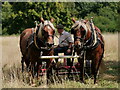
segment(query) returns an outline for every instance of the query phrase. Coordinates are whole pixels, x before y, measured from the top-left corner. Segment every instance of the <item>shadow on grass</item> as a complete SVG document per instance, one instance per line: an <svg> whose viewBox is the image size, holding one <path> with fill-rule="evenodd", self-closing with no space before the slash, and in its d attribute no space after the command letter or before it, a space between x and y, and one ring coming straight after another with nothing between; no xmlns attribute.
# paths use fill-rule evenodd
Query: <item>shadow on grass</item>
<svg viewBox="0 0 120 90"><path fill-rule="evenodd" d="M120 61L108 60L110 61L105 61L104 64L105 62L106 69L103 75L102 74L102 79L112 81L119 81L119 77L120 65Z"/></svg>

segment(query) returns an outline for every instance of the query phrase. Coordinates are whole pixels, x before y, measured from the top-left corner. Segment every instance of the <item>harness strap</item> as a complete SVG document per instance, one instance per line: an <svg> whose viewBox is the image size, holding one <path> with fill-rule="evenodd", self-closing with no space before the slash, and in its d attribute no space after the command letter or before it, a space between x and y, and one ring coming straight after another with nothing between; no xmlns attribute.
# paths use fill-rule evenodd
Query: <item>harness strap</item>
<svg viewBox="0 0 120 90"><path fill-rule="evenodd" d="M97 41L91 49L93 50L97 48L100 43L100 40L98 38Z"/></svg>
<svg viewBox="0 0 120 90"><path fill-rule="evenodd" d="M27 39L27 43L26 48L27 46L26 51L27 51L29 47L30 47L32 43L34 43L33 37L34 29L33 27L32 30L32 35L29 35L31 36Z"/></svg>
<svg viewBox="0 0 120 90"><path fill-rule="evenodd" d="M97 42L97 38L99 37L97 37L95 29L93 30L94 36L94 40L93 47Z"/></svg>
<svg viewBox="0 0 120 90"><path fill-rule="evenodd" d="M37 46L36 37L36 33L37 27L31 29L34 29L34 34L33 32L34 36L34 43L38 50L39 49L40 49L38 45Z"/></svg>
<svg viewBox="0 0 120 90"><path fill-rule="evenodd" d="M94 33L93 33L90 39L88 39L90 40L86 42L89 42L94 41L89 45L87 45L88 43L85 44L84 47L86 49L92 49L93 50L97 48L100 43L103 45L104 45L104 44L97 35L97 33L95 37L94 34ZM92 40L95 38L96 38L96 40ZM95 32L96 32L96 31L95 30ZM94 36L94 37L93 38L93 36Z"/></svg>

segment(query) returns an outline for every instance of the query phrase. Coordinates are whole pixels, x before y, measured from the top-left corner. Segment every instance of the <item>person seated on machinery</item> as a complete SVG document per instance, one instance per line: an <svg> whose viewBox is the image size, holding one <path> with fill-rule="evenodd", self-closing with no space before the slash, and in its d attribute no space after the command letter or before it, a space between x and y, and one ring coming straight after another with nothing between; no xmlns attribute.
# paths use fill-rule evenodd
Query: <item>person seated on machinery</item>
<svg viewBox="0 0 120 90"><path fill-rule="evenodd" d="M73 41L71 35L71 34L64 30L64 26L62 24L58 24L60 25L57 25L57 30L59 34L59 39L58 37L59 41L59 42L58 46L54 49L54 55L57 56L59 52L60 53L64 53L64 55L70 55L71 56L72 55L72 51L73 47L72 49ZM67 60L67 65L70 66L71 65L71 61L69 57ZM54 59L56 60L57 63L58 61L58 59Z"/></svg>

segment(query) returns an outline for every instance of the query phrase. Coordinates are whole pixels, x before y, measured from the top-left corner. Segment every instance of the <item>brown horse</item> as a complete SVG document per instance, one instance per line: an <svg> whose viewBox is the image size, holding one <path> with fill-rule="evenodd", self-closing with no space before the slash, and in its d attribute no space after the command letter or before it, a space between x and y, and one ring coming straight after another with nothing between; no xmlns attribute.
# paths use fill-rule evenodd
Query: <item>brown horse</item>
<svg viewBox="0 0 120 90"><path fill-rule="evenodd" d="M92 23L92 19L91 21L85 20L75 21L75 19L73 19L71 20L75 23L74 24L72 27L71 32L74 36L74 41L75 49L75 53L76 51L78 56L79 55L82 57L78 59L78 61L80 64L80 72L81 70L80 79L83 83L84 82L84 78L83 80L84 74L84 60L92 60L91 69L92 75L94 75L94 85L96 82L96 78L99 68L100 65L103 57L104 51L104 43L103 36L101 34L100 29L93 25L95 24Z"/></svg>
<svg viewBox="0 0 120 90"><path fill-rule="evenodd" d="M27 69L29 69L32 73L33 78L36 73L37 73L37 77L39 74L39 69L41 68L42 62L43 60L40 59L40 55L44 55L48 56L53 55L53 51L54 39L54 35L55 29L52 23L55 20L51 19L50 21L46 20L45 22L43 18L41 18L41 23L34 28L30 28L26 29L21 33L20 38L20 49L22 54L22 58L21 62L22 66L22 71L24 71L24 61L27 67ZM47 76L49 79L50 69L50 65L52 61L52 59L47 59L46 62L46 68L48 69L47 72Z"/></svg>

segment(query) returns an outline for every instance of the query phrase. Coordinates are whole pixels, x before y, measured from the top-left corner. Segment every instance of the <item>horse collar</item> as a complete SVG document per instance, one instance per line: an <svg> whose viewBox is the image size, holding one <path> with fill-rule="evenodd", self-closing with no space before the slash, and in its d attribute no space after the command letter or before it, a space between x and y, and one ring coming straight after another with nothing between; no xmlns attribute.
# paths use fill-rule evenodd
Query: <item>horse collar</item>
<svg viewBox="0 0 120 90"><path fill-rule="evenodd" d="M96 48L97 48L97 47L99 44L100 43L97 35L95 35L96 33L96 31L95 31L91 33L91 37L86 41L84 45L85 49L88 49L86 50L91 49L92 49L92 50ZM94 32L95 32L95 33L94 34Z"/></svg>

